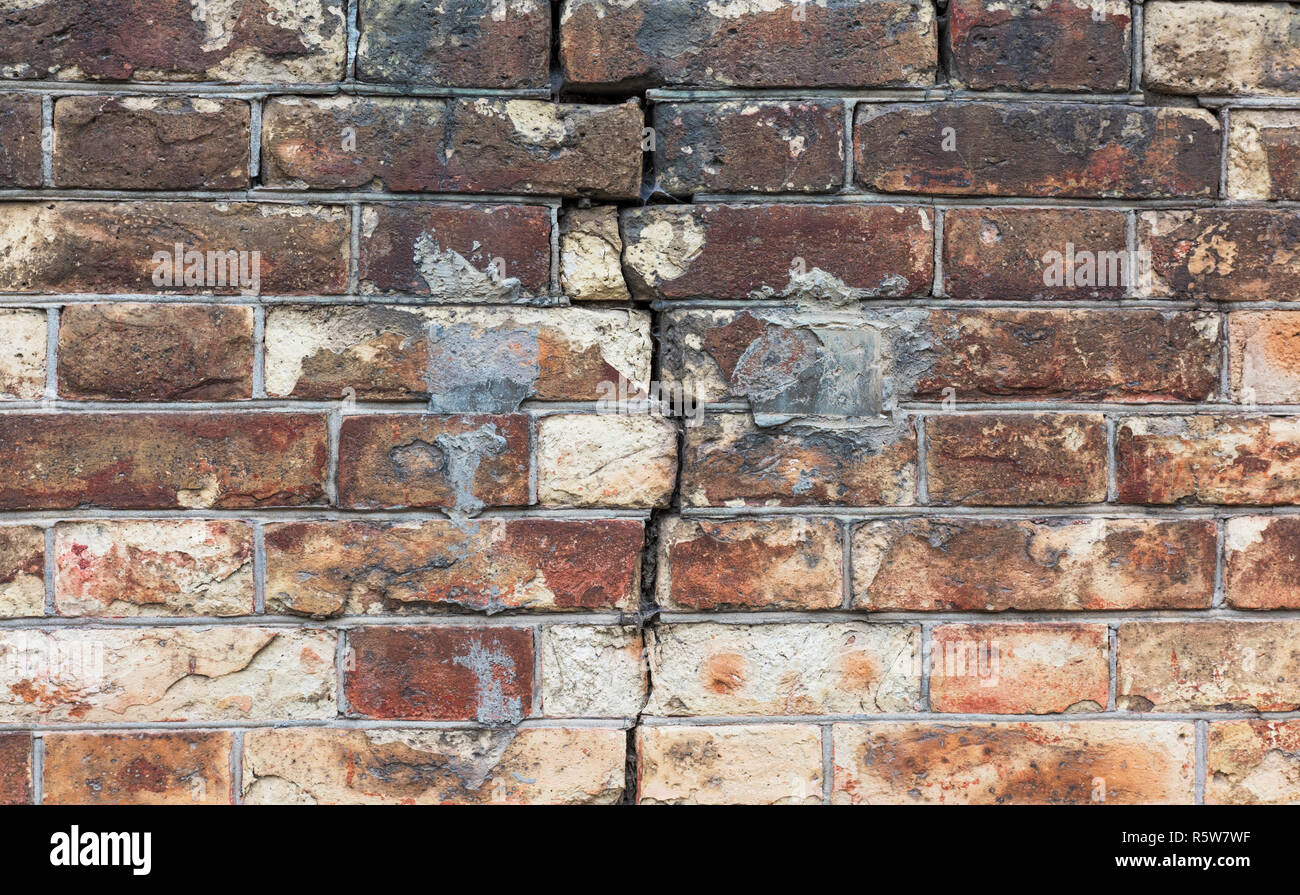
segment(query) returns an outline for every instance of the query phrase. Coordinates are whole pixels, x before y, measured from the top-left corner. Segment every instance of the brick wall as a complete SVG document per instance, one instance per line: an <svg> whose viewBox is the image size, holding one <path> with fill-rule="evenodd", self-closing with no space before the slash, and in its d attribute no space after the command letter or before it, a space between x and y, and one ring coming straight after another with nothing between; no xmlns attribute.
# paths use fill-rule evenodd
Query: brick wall
<svg viewBox="0 0 1300 895"><path fill-rule="evenodd" d="M1290 4L1191 0L564 0L32 1L0 7L0 799L16 802L1235 802L1300 800L1300 8Z"/></svg>

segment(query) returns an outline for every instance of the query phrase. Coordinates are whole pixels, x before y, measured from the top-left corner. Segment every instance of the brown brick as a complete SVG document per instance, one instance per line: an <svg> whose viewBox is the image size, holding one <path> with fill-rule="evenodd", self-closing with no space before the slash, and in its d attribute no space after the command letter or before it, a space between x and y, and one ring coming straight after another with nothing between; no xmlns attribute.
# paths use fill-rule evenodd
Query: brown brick
<svg viewBox="0 0 1300 895"><path fill-rule="evenodd" d="M572 507L626 507L647 508L667 506L673 495L678 466L678 428L670 419L651 415L574 413L545 416L538 421L537 460L538 500L542 505Z"/></svg>
<svg viewBox="0 0 1300 895"><path fill-rule="evenodd" d="M473 513L485 506L521 506L529 504L530 426L527 415L495 415L436 416L403 414L344 417L339 438L338 504L351 508L433 507Z"/></svg>
<svg viewBox="0 0 1300 895"><path fill-rule="evenodd" d="M1002 415L953 414L929 417L926 423L930 499L939 504L998 505L1075 504L1105 501L1107 487L1106 440L1101 414L1036 414Z"/></svg>
<svg viewBox="0 0 1300 895"><path fill-rule="evenodd" d="M944 212L943 255L943 287L947 296L954 299L1039 300L1057 299L1080 300L1094 299L1117 300L1125 295L1128 280L1117 281L1110 276L1110 262L1103 266L1107 273L1104 279L1097 276L1096 262L1099 255L1112 260L1127 252L1125 212L1098 208L1074 209L1038 208L950 208ZM1065 261L1081 252L1091 253L1093 266L1091 273L1082 261L1068 268ZM1131 269L1128 264L1118 268L1122 276Z"/></svg>
<svg viewBox="0 0 1300 895"><path fill-rule="evenodd" d="M43 309L0 309L0 400L39 400L45 393L48 329L47 314Z"/></svg>
<svg viewBox="0 0 1300 895"><path fill-rule="evenodd" d="M1300 292L1300 256L1288 249L1300 242L1300 214L1290 210L1214 208L1178 211L1149 211L1138 214L1138 240L1140 250L1149 254L1151 273L1147 293L1155 297L1225 301L1273 300Z"/></svg>
<svg viewBox="0 0 1300 895"><path fill-rule="evenodd" d="M1275 311L1245 311L1228 314L1228 326L1230 353L1230 391L1232 400L1249 404L1300 404L1300 312L1279 310Z"/></svg>
<svg viewBox="0 0 1300 895"><path fill-rule="evenodd" d="M823 786L821 730L813 725L782 724L778 725L716 726L701 727L643 726L637 729L638 804L820 804Z"/></svg>
<svg viewBox="0 0 1300 895"><path fill-rule="evenodd" d="M1108 702L1109 680L1108 647L1109 627L1103 624L1022 624L961 624L936 626L931 633L929 661L930 705L935 712L1002 714L1046 714L1073 711L1105 711Z"/></svg>
<svg viewBox="0 0 1300 895"><path fill-rule="evenodd" d="M532 630L522 628L406 627L384 626L349 630L344 662L344 690L351 712L362 717L401 720L458 720L494 724L515 724L532 713L531 705L534 663Z"/></svg>
<svg viewBox="0 0 1300 895"><path fill-rule="evenodd" d="M53 175L56 186L98 189L207 190L236 190L249 188L250 140L250 110L247 101L182 97L157 97L71 96L58 99L54 107L54 141Z"/></svg>
<svg viewBox="0 0 1300 895"><path fill-rule="evenodd" d="M1300 609L1300 578L1297 574L1297 565L1300 561L1300 517L1238 516L1225 521L1225 586L1227 603L1234 608L1267 610Z"/></svg>
<svg viewBox="0 0 1300 895"><path fill-rule="evenodd" d="M935 401L952 396L958 401L1043 400L1138 402L1178 401L1199 403L1214 396L1219 386L1219 315L1184 311L1009 310L1005 311L930 311L926 328L933 342L933 362L914 385L913 394L918 399Z"/></svg>
<svg viewBox="0 0 1300 895"><path fill-rule="evenodd" d="M0 509L48 509L93 506L125 508L261 507L311 504L323 500L328 442L324 415L290 413L140 414L73 413L0 415Z"/></svg>
<svg viewBox="0 0 1300 895"><path fill-rule="evenodd" d="M254 612L253 533L249 524L222 520L102 520L57 525L54 545L55 597L58 614L66 616L244 616Z"/></svg>
<svg viewBox="0 0 1300 895"><path fill-rule="evenodd" d="M490 613L518 609L559 610L635 610L640 594L640 555L644 545L644 524L635 520L587 520L519 519L480 521L465 530L448 521L431 520L418 523L373 523L361 521L280 522L266 527L267 599L268 610L315 616L420 613L459 608Z"/></svg>
<svg viewBox="0 0 1300 895"><path fill-rule="evenodd" d="M859 204L824 205L792 204L784 205L698 205L637 208L623 211L624 270L634 294L640 298L685 299L801 298L839 300L872 296L912 296L929 294L933 268L933 221L930 210Z"/></svg>
<svg viewBox="0 0 1300 895"><path fill-rule="evenodd" d="M1187 722L1093 722L977 723L890 722L865 725L836 724L833 729L834 781L832 800L835 804L949 803L954 804L1110 804L1192 803L1196 760L1194 725Z"/></svg>
<svg viewBox="0 0 1300 895"><path fill-rule="evenodd" d="M1098 0L1094 3L1069 0L952 0L948 8L949 35L955 83L973 89L1087 92L1119 92L1129 87L1131 59L1131 18L1128 0Z"/></svg>
<svg viewBox="0 0 1300 895"><path fill-rule="evenodd" d="M1218 122L1207 110L1075 103L1035 104L968 102L934 102L886 105L864 104L858 108L854 135L857 183L866 188L891 193L1043 197L1140 198L1215 196L1218 184L1220 139Z"/></svg>
<svg viewBox="0 0 1300 895"><path fill-rule="evenodd" d="M22 526L0 526L0 618L37 617L44 615L44 531L41 527L26 525Z"/></svg>
<svg viewBox="0 0 1300 895"><path fill-rule="evenodd" d="M1173 504L1192 502L1229 505L1282 505L1300 502L1300 420L1280 417L1201 415L1196 416L1131 418L1119 422L1115 435L1119 500L1126 503Z"/></svg>
<svg viewBox="0 0 1300 895"><path fill-rule="evenodd" d="M233 737L229 731L186 731L173 732L55 733L45 736L43 804L112 805L135 805L232 804L231 756Z"/></svg>
<svg viewBox="0 0 1300 895"><path fill-rule="evenodd" d="M686 428L682 464L682 502L689 506L752 505L804 505L823 504L849 506L910 505L915 500L916 438L909 420L886 426L839 430L790 428L758 429L745 414L721 414L708 416L700 425Z"/></svg>
<svg viewBox="0 0 1300 895"><path fill-rule="evenodd" d="M746 609L834 609L843 605L843 548L840 526L835 520L799 517L728 521L673 517L660 524L659 545L658 603L665 608L691 610Z"/></svg>
<svg viewBox="0 0 1300 895"><path fill-rule="evenodd" d="M1300 724L1293 720L1233 720L1209 724L1205 788L1205 803L1210 804L1293 804L1300 801Z"/></svg>
<svg viewBox="0 0 1300 895"><path fill-rule="evenodd" d="M858 525L853 539L854 606L870 610L946 611L1038 611L1162 609L1209 609L1214 591L1216 532L1211 520L1111 520L1096 518L1052 520L977 520L942 518L872 521Z"/></svg>
<svg viewBox="0 0 1300 895"><path fill-rule="evenodd" d="M805 5L668 3L661 0L565 0L561 13L560 56L566 81L571 88L626 90L655 85L677 85L766 87L799 86L834 87L926 86L934 83L937 54L936 24L932 6L919 0L883 0L866 4L853 0L829 0ZM682 44L689 35L689 50Z"/></svg>
<svg viewBox="0 0 1300 895"><path fill-rule="evenodd" d="M643 114L635 102L612 105L555 104L536 100L460 100L384 97L286 97L273 100L266 106L262 138L266 163L262 181L276 187L342 189L375 187L392 191L519 193L630 199L640 196Z"/></svg>
<svg viewBox="0 0 1300 895"><path fill-rule="evenodd" d="M509 303L523 297L547 294L550 287L550 211L542 206L433 205L405 204L365 207L362 211L360 273L362 293L409 293L443 301Z"/></svg>
<svg viewBox="0 0 1300 895"><path fill-rule="evenodd" d="M0 291L31 293L340 294L347 284L349 214L341 207L232 203L166 202L149 201L128 203L61 201L40 203L16 202L0 206L0 220L8 237L0 258ZM178 245L183 258L175 259Z"/></svg>
<svg viewBox="0 0 1300 895"><path fill-rule="evenodd" d="M1300 90L1300 54L1295 37L1300 15L1292 4L1273 2L1169 2L1154 0L1144 7L1144 86L1162 93L1221 95L1254 94L1293 94ZM1225 47L1239 48L1237 52L1224 52Z"/></svg>
<svg viewBox="0 0 1300 895"><path fill-rule="evenodd" d="M606 728L539 728L512 730L319 729L300 728L256 729L245 734L243 754L243 802L249 804L617 804L623 796L627 737L623 730Z"/></svg>
<svg viewBox="0 0 1300 895"><path fill-rule="evenodd" d="M109 304L71 304L64 308L59 317L59 392L62 397L80 399L147 401L217 401L252 397L254 309L246 306L113 303Z"/></svg>
<svg viewBox="0 0 1300 895"><path fill-rule="evenodd" d="M0 733L0 805L32 804L33 799L32 762L32 736L28 733Z"/></svg>
<svg viewBox="0 0 1300 895"><path fill-rule="evenodd" d="M333 82L343 78L346 50L345 11L339 0L303 0L290 6L240 0L198 17L190 7L165 0L36 0L8 5L0 13L0 70L9 78L76 80L205 81L268 83L295 82Z"/></svg>
<svg viewBox="0 0 1300 895"><path fill-rule="evenodd" d="M1295 672L1300 665L1300 626L1290 621L1262 622L1216 621L1199 622L1130 622L1118 626L1117 704L1121 710L1170 712L1234 710L1295 711L1300 705L1300 679Z"/></svg>
<svg viewBox="0 0 1300 895"><path fill-rule="evenodd" d="M656 184L670 194L687 196L697 192L737 193L748 192L831 192L839 189L844 183L844 112L841 103L826 100L655 104L654 119L659 144L654 153Z"/></svg>
<svg viewBox="0 0 1300 895"><path fill-rule="evenodd" d="M444 0L433 14L425 5L397 0L360 0L359 21L361 32L357 55L357 75L361 80L404 84L415 83L451 87L516 88L548 86L551 34L551 12L547 0L510 0L508 6L489 0Z"/></svg>
<svg viewBox="0 0 1300 895"><path fill-rule="evenodd" d="M1291 110L1243 109L1230 112L1227 179L1227 197L1235 199L1278 199L1295 201L1300 200L1300 112Z"/></svg>
<svg viewBox="0 0 1300 895"><path fill-rule="evenodd" d="M39 95L0 94L0 187L39 187L42 183L42 101Z"/></svg>

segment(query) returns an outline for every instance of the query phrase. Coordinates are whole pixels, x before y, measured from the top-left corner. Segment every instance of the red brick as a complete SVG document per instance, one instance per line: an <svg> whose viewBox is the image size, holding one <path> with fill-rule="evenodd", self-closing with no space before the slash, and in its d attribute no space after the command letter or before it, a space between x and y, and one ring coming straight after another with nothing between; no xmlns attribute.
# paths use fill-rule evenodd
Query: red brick
<svg viewBox="0 0 1300 895"><path fill-rule="evenodd" d="M1131 60L1131 18L1128 0L1097 0L1091 3L1074 0L1010 0L952 0L948 8L949 35L955 82L971 89L1120 92L1129 87Z"/></svg>
<svg viewBox="0 0 1300 895"><path fill-rule="evenodd" d="M32 736L28 733L0 733L0 805L32 804L33 799L32 766Z"/></svg>
<svg viewBox="0 0 1300 895"><path fill-rule="evenodd" d="M1287 417L1202 415L1194 416L1130 418L1119 423L1115 434L1119 500L1126 503L1161 504L1201 503L1229 505L1285 505L1300 502L1300 420Z"/></svg>
<svg viewBox="0 0 1300 895"><path fill-rule="evenodd" d="M231 756L233 737L229 731L181 731L177 732L55 733L45 736L43 804L110 805L141 805L232 804Z"/></svg>
<svg viewBox="0 0 1300 895"><path fill-rule="evenodd" d="M520 628L410 627L381 626L349 630L347 637L344 690L351 712L362 717L399 720L461 720L489 724L516 723L530 715L534 660L532 630Z"/></svg>
<svg viewBox="0 0 1300 895"><path fill-rule="evenodd" d="M529 503L531 437L529 418L524 415L496 415L435 416L403 414L345 417L339 435L338 501L341 506L352 508L432 507L473 512L485 506L523 506Z"/></svg>
<svg viewBox="0 0 1300 895"><path fill-rule="evenodd" d="M217 401L252 397L254 315L251 307L214 305L113 303L109 304L71 304L64 308L59 317L59 395L76 399L150 401Z"/></svg>
<svg viewBox="0 0 1300 895"><path fill-rule="evenodd" d="M0 291L29 293L336 294L345 290L348 271L349 214L341 207L241 203L60 201L39 203L15 202L0 206L0 222L6 231L6 247L0 254ZM183 253L202 252L203 262L174 260L178 244ZM202 284L184 285L186 270L202 274ZM243 284L238 275L220 275L229 270L228 259L247 277ZM167 285L167 277L179 272L181 284ZM228 256L231 252L245 253L241 259Z"/></svg>
<svg viewBox="0 0 1300 895"><path fill-rule="evenodd" d="M1272 610L1300 609L1300 574L1296 573L1300 565L1300 517L1238 516L1225 521L1225 588L1228 605L1240 609Z"/></svg>
<svg viewBox="0 0 1300 895"><path fill-rule="evenodd" d="M547 294L550 287L551 262L550 241L551 219L549 209L538 206L508 205L503 206L403 204L365 207L362 212L360 274L363 293L407 293L429 297L434 300L509 303L521 297Z"/></svg>
<svg viewBox="0 0 1300 895"><path fill-rule="evenodd" d="M1300 213L1291 210L1212 208L1176 211L1149 211L1138 214L1138 248L1149 254L1151 271L1148 293L1155 297L1225 301L1275 300L1279 297L1300 293L1300 256L1289 249L1300 242Z"/></svg>
<svg viewBox="0 0 1300 895"><path fill-rule="evenodd" d="M939 504L995 505L1071 504L1102 502L1106 496L1106 438L1101 414L1057 415L1036 413L1003 416L955 414L928 417L926 425L929 491L932 501Z"/></svg>
<svg viewBox="0 0 1300 895"><path fill-rule="evenodd" d="M54 107L54 183L59 186L100 189L199 190L236 190L249 188L250 140L250 110L247 101L179 97L70 96L58 99Z"/></svg>
<svg viewBox="0 0 1300 895"><path fill-rule="evenodd" d="M1045 714L1084 710L1096 712L1105 711L1109 696L1108 626L1101 624L961 624L936 626L931 633L929 662L930 706L936 712L1011 714Z"/></svg>
<svg viewBox="0 0 1300 895"><path fill-rule="evenodd" d="M936 23L931 5L917 0L885 0L864 4L856 0L826 0L804 6L763 4L753 8L644 0L565 0L561 13L560 58L569 88L630 90L647 84L764 87L799 86L832 87L926 86L934 83L937 56ZM689 52L682 47L683 36L690 36Z"/></svg>
<svg viewBox="0 0 1300 895"><path fill-rule="evenodd" d="M1216 529L1210 520L1123 520L1093 518L1049 520L976 520L949 518L870 521L858 525L853 540L854 606L869 610L944 611L1091 611L1153 609L1208 609L1213 596L1216 560Z"/></svg>
<svg viewBox="0 0 1300 895"><path fill-rule="evenodd" d="M1210 197L1216 195L1220 169L1220 127L1206 110L1168 107L1157 108L1082 103L1032 104L969 102L935 102L891 105L860 104L857 112L854 138L857 182L865 188L884 192L952 195L1115 198Z"/></svg>
<svg viewBox="0 0 1300 895"><path fill-rule="evenodd" d="M263 507L314 504L323 500L328 440L324 415L264 412L191 414L136 413L14 414L0 416L0 509L52 509L88 506L127 508Z"/></svg>
<svg viewBox="0 0 1300 895"><path fill-rule="evenodd" d="M825 101L737 101L714 103L671 103L654 105L654 121L659 143L654 153L656 184L673 195L690 195L697 192L735 193L752 192L833 192L844 183L844 112L841 103Z"/></svg>
<svg viewBox="0 0 1300 895"><path fill-rule="evenodd" d="M39 187L42 182L42 101L39 95L0 94L0 187Z"/></svg>
<svg viewBox="0 0 1300 895"><path fill-rule="evenodd" d="M928 209L846 204L831 204L654 206L623 211L624 269L634 295L641 298L684 299L802 298L838 300L874 296L912 296L929 294L933 273L933 219Z"/></svg>
<svg viewBox="0 0 1300 895"><path fill-rule="evenodd" d="M517 609L560 610L635 610L640 594L640 563L644 540L644 523L632 520L588 520L517 519L480 521L467 530L451 522L389 523L338 521L280 523L266 527L267 597L268 609L307 615L423 613L460 608L491 613Z"/></svg>

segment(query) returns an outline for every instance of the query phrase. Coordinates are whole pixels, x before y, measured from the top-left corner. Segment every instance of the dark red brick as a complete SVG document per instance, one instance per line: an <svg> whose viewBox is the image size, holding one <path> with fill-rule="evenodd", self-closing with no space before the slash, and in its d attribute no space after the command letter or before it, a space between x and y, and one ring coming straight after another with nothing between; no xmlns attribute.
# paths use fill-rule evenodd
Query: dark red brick
<svg viewBox="0 0 1300 895"><path fill-rule="evenodd" d="M42 101L39 95L0 94L0 187L39 187L42 182Z"/></svg>

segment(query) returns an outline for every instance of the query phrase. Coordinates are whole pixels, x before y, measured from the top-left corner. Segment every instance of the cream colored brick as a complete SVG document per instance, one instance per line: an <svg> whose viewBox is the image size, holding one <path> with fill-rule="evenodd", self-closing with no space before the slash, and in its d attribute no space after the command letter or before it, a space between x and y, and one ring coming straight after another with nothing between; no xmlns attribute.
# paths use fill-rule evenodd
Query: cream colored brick
<svg viewBox="0 0 1300 895"><path fill-rule="evenodd" d="M814 725L756 725L715 727L642 727L638 732L639 803L736 804L819 804L823 787L821 731Z"/></svg>
<svg viewBox="0 0 1300 895"><path fill-rule="evenodd" d="M645 702L647 685L641 638L635 627L595 626L548 626L542 633L542 676L543 714L547 717L636 717Z"/></svg>

